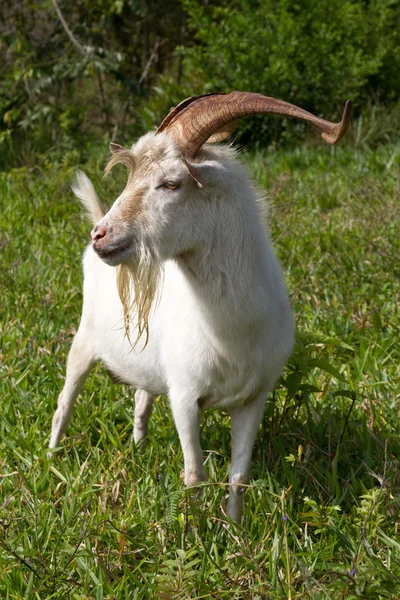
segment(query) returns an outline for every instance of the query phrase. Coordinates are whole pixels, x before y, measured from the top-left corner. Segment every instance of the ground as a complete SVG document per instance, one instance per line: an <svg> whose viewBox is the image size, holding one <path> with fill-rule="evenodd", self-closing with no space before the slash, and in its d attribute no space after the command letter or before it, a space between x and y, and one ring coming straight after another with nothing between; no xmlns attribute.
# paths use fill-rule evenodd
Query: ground
<svg viewBox="0 0 400 600"><path fill-rule="evenodd" d="M302 143L296 149L248 155L244 158L263 192L268 189L269 220L276 250L284 269L296 319L298 344L275 392L269 397L254 451L252 478L247 491L244 526L228 523L224 511L229 460L229 417L223 413L209 412L203 416L201 437L208 480L199 496L185 490L181 477L183 459L166 397L158 399L149 429L149 443L141 450L132 445L133 390L112 384L99 366L80 397L62 447L49 462L46 453L55 401L62 386L68 349L79 322L81 302L81 255L91 231L68 187L77 165L48 163L0 174L0 401L0 594L1 598L190 599L400 598L400 458L399 287L400 143L377 144L373 147L354 141L336 148ZM102 156L95 155L85 167L104 201L117 197L118 181L101 181Z"/></svg>

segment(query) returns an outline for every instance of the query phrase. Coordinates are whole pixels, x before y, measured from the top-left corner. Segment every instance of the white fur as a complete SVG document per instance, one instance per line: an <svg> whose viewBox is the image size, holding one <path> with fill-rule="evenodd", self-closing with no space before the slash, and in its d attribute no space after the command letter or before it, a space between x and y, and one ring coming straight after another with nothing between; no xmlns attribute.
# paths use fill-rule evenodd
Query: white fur
<svg viewBox="0 0 400 600"><path fill-rule="evenodd" d="M139 140L130 151L138 168L131 175L126 188L98 224L107 228L107 249L133 240L132 247L106 263L89 246L84 255L84 298L82 319L70 352L65 386L60 395L53 423L50 448L57 447L70 419L74 402L87 376L97 361L101 360L115 376L137 388L134 434L136 444L145 438L154 394L168 394L184 455L186 484L191 485L205 479L199 436L200 411L205 408L227 408L232 418L232 455L228 514L237 521L241 518L243 506L243 484L248 484L252 449L268 393L274 386L292 350L294 329L291 311L280 267L272 249L259 207L259 200L246 171L231 148L204 146L195 162L186 165L179 149L167 135L150 133ZM152 268L160 268L158 300L153 303L149 321L149 338L146 346L143 335L133 351L124 331L122 308L117 289L115 264L137 262L144 253L152 257ZM97 196L88 179L81 175L75 191L91 215L98 217L101 210ZM144 190L140 215L129 223L121 216L138 189ZM180 187L174 191L160 186L164 180L180 182Z"/></svg>

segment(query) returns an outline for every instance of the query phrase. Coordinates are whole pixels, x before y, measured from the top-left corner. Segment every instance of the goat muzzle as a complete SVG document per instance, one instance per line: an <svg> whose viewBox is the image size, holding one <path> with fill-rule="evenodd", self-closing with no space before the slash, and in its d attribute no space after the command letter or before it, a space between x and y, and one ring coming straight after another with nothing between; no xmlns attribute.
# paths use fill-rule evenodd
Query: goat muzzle
<svg viewBox="0 0 400 600"><path fill-rule="evenodd" d="M95 242L107 236L107 228L101 225L97 225L92 229L91 234L91 238L93 242Z"/></svg>

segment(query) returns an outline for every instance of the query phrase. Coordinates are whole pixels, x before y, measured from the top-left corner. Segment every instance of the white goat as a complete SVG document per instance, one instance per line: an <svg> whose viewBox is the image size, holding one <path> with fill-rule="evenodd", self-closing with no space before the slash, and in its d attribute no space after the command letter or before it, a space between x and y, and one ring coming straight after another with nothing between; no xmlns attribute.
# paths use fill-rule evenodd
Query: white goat
<svg viewBox="0 0 400 600"><path fill-rule="evenodd" d="M70 420L74 402L95 363L101 360L116 378L135 387L134 441L139 444L146 437L154 395L168 394L184 457L185 484L190 486L206 478L199 438L200 411L207 408L225 408L230 412L232 428L232 458L230 472L230 490L227 511L233 520L240 520L243 508L243 486L249 482L251 454L268 392L273 388L292 350L294 329L290 306L280 267L272 249L259 207L258 197L246 171L231 148L203 146L204 142L228 137L241 116L257 112L276 112L300 118L310 123L332 144L344 134L350 114L347 106L342 122L336 125L319 119L294 106L256 94L234 92L228 95L214 94L187 100L170 113L157 132L144 135L130 150L111 143L112 155L108 170L119 161L129 167L129 176L126 188L105 215L92 185L85 175L79 174L75 190L93 220L92 241L84 256L84 295L82 319L69 354L66 379L53 420L50 448L57 447Z"/></svg>

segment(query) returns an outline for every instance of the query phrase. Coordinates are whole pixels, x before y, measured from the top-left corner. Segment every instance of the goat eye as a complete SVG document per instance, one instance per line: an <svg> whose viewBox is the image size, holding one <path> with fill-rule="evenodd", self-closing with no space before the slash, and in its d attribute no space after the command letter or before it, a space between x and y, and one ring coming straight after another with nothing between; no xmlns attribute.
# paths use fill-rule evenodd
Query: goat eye
<svg viewBox="0 0 400 600"><path fill-rule="evenodd" d="M167 181L163 183L162 186L163 187L170 190L174 190L178 188L179 186L179 184L171 181Z"/></svg>

